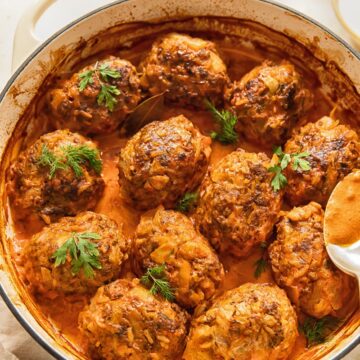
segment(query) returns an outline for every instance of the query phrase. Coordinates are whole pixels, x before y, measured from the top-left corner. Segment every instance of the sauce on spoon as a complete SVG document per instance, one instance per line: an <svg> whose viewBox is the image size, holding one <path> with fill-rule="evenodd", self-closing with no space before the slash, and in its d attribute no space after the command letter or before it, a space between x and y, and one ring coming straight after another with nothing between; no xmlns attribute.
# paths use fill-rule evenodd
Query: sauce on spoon
<svg viewBox="0 0 360 360"><path fill-rule="evenodd" d="M360 240L360 170L357 170L347 176L340 182L338 184L331 195L326 208L324 222L324 236L326 243L336 244L342 246L348 246Z"/></svg>

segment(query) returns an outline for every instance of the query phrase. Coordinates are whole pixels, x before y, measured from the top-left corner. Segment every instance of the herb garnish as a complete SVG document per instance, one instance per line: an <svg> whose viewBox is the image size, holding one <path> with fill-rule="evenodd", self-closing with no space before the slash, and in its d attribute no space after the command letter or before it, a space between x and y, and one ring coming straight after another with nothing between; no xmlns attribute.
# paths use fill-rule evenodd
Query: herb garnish
<svg viewBox="0 0 360 360"><path fill-rule="evenodd" d="M89 166L97 173L101 173L102 167L102 162L100 158L99 151L86 145L75 146L73 145L69 145L61 148L64 156L57 156L52 152L48 148L46 145L43 145L41 154L37 162L41 166L46 166L50 167L49 178L52 179L57 171L66 169L70 167L74 172L76 177L81 177L83 174L83 170L81 166L88 162Z"/></svg>
<svg viewBox="0 0 360 360"><path fill-rule="evenodd" d="M267 171L275 173L275 175L271 181L271 185L276 192L283 188L287 185L287 180L286 176L281 172L286 169L290 162L293 161L292 166L294 170L298 170L299 168L303 171L309 171L311 168L309 161L303 159L307 157L311 154L306 152L291 154L284 153L281 146L274 148L274 154L276 154L278 158L277 164L267 169L269 170Z"/></svg>
<svg viewBox="0 0 360 360"><path fill-rule="evenodd" d="M61 170L67 168L66 164L65 164L49 150L45 143L42 147L42 151L40 156L37 162L40 166L48 166L50 170L49 174L49 178L52 179L54 176L57 170Z"/></svg>
<svg viewBox="0 0 360 360"><path fill-rule="evenodd" d="M206 99L205 104L209 111L211 112L214 119L220 127L220 132L213 131L210 135L212 139L216 139L225 144L229 144L234 143L238 140L238 135L234 128L237 122L237 117L231 112L227 110L220 110L222 111L217 110L215 106L210 101Z"/></svg>
<svg viewBox="0 0 360 360"><path fill-rule="evenodd" d="M101 269L102 267L99 258L99 251L97 248L97 244L87 240L95 239L96 241L102 237L98 234L89 232L79 233L74 232L70 238L59 248L54 253L51 258L55 260L55 267L65 264L67 259L67 254L69 254L71 258L71 269L72 275L77 275L82 268L86 278L94 278L94 269Z"/></svg>
<svg viewBox="0 0 360 360"><path fill-rule="evenodd" d="M300 330L305 336L307 340L307 346L308 348L326 341L330 333L339 327L340 323L339 319L331 316L325 316L324 318L318 319L311 317L307 317L302 325L299 326Z"/></svg>
<svg viewBox="0 0 360 360"><path fill-rule="evenodd" d="M118 95L121 93L119 89L118 90L116 86L112 85L101 84L101 89L98 95L97 100L97 104L101 105L105 103L105 106L111 111L113 111L116 103L118 103L117 102L116 98L112 95Z"/></svg>
<svg viewBox="0 0 360 360"><path fill-rule="evenodd" d="M79 74L80 81L78 86L80 92L84 91L87 86L94 83L94 76L98 79L101 87L99 93L97 97L97 103L100 105L104 104L112 113L117 102L115 96L120 95L121 91L114 85L105 84L112 79L117 79L121 77L121 73L114 69L110 68L109 64L105 63L99 67L97 62L93 70L88 70L84 72Z"/></svg>
<svg viewBox="0 0 360 360"><path fill-rule="evenodd" d="M89 70L79 74L79 78L81 79L79 83L79 90L80 92L84 91L87 86L94 83L93 76L95 71L93 70Z"/></svg>
<svg viewBox="0 0 360 360"><path fill-rule="evenodd" d="M198 199L199 194L196 192L187 192L178 202L175 209L180 212L184 213L188 213L190 211L194 208L196 203Z"/></svg>
<svg viewBox="0 0 360 360"><path fill-rule="evenodd" d="M165 272L166 267L164 263L162 265L147 269L147 272L142 276L140 281L144 285L149 288L150 286L150 293L153 295L159 294L163 296L167 301L173 301L175 297L173 290L170 285L167 279Z"/></svg>
<svg viewBox="0 0 360 360"><path fill-rule="evenodd" d="M76 177L80 177L84 174L81 166L87 162L88 162L90 167L98 174L100 174L102 169L102 162L100 158L99 152L97 149L88 147L87 145L83 145L77 146L69 145L63 148L63 149L67 164L72 168L74 172Z"/></svg>
<svg viewBox="0 0 360 360"><path fill-rule="evenodd" d="M268 245L266 242L262 242L260 245L260 247L263 251L263 253L261 257L254 263L255 269L254 274L255 278L259 278L264 271L266 271L266 269L268 265L267 259L265 257L265 250L266 250Z"/></svg>

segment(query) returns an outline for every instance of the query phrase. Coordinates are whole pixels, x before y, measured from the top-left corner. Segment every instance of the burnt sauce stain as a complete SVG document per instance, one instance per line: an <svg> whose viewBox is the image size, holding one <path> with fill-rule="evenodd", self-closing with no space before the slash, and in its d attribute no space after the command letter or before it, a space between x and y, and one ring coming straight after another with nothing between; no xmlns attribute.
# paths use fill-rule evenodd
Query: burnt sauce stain
<svg viewBox="0 0 360 360"><path fill-rule="evenodd" d="M137 66L149 50L156 37L172 31L181 32L215 41L228 68L228 72L231 80L238 80L246 73L266 59L277 61L285 59L295 64L315 97L315 105L310 114L301 121L299 126L329 114L336 104L336 116L343 121L357 127L360 116L360 97L350 80L335 62L323 53L319 47L317 39L307 41L300 39L306 46L286 35L275 31L255 22L230 18L203 17L201 18L181 18L171 21L163 19L153 23L140 22L127 24L121 24L106 30L87 40L82 38L74 45L62 47L51 53L50 62L39 64L44 80L36 95L24 111L7 146L1 169L4 180L8 163L17 156L20 150L25 148L35 141L40 135L53 130L49 121L49 113L46 103L46 93L60 81L69 77L74 72L85 66L109 55L119 56L130 61ZM60 297L49 300L36 295L30 295L22 273L21 251L22 247L29 237L41 228L42 224L34 222L30 225L26 223L17 223L14 228L15 234L14 238L3 245L4 251L8 253L10 271L23 301L45 329L50 333L54 340L81 358L86 358L86 345L77 328L77 316L89 298L84 296L76 296L67 299ZM126 139L119 137L119 132L113 134L95 138L103 152L104 166L103 174L107 185L104 195L95 210L104 213L115 219L119 223L124 223L124 231L127 236L131 237L139 221L140 214L127 206L119 197L119 191L117 165L117 154L126 143ZM254 262L259 258L260 252L256 252L247 259L240 261L228 256L221 256L227 275L221 291L235 287L246 282L273 282L272 273L268 270L258 279L254 279ZM321 358L345 336L353 331L359 324L360 316L358 311L348 322L347 326L323 346L305 350L306 343L303 336L299 336L291 359ZM187 116L205 133L209 133L213 126L211 116L206 112L166 106L162 115L163 119L181 114ZM235 149L231 146L225 146L215 143L210 163L214 163ZM23 94L21 84L11 88L10 93L16 103L16 99ZM249 151L266 151L260 147L241 141L241 146ZM128 264L124 267L123 276L132 277L130 264L133 259L129 259ZM5 228L9 214L2 210L1 226ZM2 197L6 201L5 185L2 180ZM349 304L348 312L352 308L355 304ZM319 54L319 58L314 58L313 53ZM9 260L16 259L14 263Z"/></svg>

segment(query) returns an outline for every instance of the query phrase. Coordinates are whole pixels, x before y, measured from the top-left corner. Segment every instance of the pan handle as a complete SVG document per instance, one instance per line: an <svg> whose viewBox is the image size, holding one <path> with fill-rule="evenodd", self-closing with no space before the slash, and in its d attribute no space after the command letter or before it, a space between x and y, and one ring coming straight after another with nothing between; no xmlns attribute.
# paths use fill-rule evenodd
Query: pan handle
<svg viewBox="0 0 360 360"><path fill-rule="evenodd" d="M33 0L20 19L17 26L14 37L13 49L12 62L12 71L14 71L29 54L40 44L41 40L39 40L35 34L34 29L36 23L49 6L53 4L57 0Z"/></svg>

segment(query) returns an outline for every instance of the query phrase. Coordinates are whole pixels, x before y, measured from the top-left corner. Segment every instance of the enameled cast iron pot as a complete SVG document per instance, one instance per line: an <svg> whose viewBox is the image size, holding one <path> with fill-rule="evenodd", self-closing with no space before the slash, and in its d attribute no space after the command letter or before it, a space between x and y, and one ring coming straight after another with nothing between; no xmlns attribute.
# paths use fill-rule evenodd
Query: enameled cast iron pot
<svg viewBox="0 0 360 360"><path fill-rule="evenodd" d="M50 353L58 359L74 359L79 358L74 349L63 339L56 334L56 330L37 312L33 303L22 287L12 263L9 250L12 233L11 222L7 214L7 204L4 192L5 172L10 157L3 156L7 148L16 146L13 139L19 131L19 127L31 131L31 115L33 111L33 101L40 89L49 82L52 73L64 71L80 59L120 44L131 44L137 37L166 29L207 31L216 29L219 33L251 38L270 47L275 46L296 57L303 59L308 56L307 63L318 75L329 94L347 107L360 108L360 55L326 29L310 19L281 5L265 0L120 0L94 11L65 27L40 46L24 61L11 78L0 96L0 156L2 160L1 168L0 189L2 202L0 212L1 229L0 264L0 293L14 315L28 332ZM319 359L340 359L360 342L360 316L358 311L338 336L321 350L308 353L306 358ZM53 0L42 0L38 9L31 17L38 16L41 8ZM21 53L21 46L28 46L31 41L31 37L26 40L27 44L19 44L14 52ZM144 29L133 24L144 23ZM19 125L21 116L23 124ZM28 16L28 21L33 20Z"/></svg>

